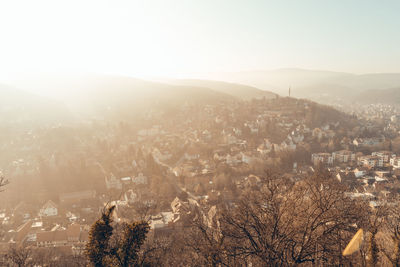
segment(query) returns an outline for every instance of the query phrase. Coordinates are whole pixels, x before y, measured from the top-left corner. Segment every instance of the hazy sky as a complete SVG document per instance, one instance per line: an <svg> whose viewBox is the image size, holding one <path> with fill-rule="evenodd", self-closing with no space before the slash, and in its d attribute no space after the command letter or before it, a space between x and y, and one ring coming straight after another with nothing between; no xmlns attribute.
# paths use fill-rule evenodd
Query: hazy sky
<svg viewBox="0 0 400 267"><path fill-rule="evenodd" d="M1 0L0 7L0 79L35 71L76 71L126 74L135 76L148 75L176 76L202 72L253 70L293 67L355 72L400 72L400 1L396 0L279 0L275 1L261 0L171 0L84 1Z"/></svg>

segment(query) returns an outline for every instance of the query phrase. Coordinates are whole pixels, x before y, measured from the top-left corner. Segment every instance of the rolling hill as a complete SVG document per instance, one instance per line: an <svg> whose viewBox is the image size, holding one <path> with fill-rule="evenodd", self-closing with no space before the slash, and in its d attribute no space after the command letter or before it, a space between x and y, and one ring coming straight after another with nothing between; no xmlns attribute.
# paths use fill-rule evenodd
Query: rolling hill
<svg viewBox="0 0 400 267"><path fill-rule="evenodd" d="M63 103L27 92L23 91L11 86L3 84L0 84L0 124L5 125L22 125L27 126L57 122L68 122L73 120L73 116L68 110Z"/></svg>
<svg viewBox="0 0 400 267"><path fill-rule="evenodd" d="M370 90L377 90L400 87L400 73L355 74L340 72L314 70L296 69L279 69L268 71L254 71L231 73L218 73L206 75L201 78L208 78L219 79L224 81L245 84L284 95L288 95L288 88L291 87L291 95L295 97L307 98L328 104L332 99L347 100L352 99L363 92Z"/></svg>
<svg viewBox="0 0 400 267"><path fill-rule="evenodd" d="M121 116L130 116L153 109L161 110L175 108L184 104L213 104L221 102L234 101L238 99L236 97L208 88L198 86L186 85L173 85L164 83L152 82L128 77L105 75L77 75L75 76L64 76L39 79L35 81L24 81L24 83L18 83L18 85L27 90L39 90L43 94L54 98L64 102L69 108L77 113L81 116L88 117L94 116L112 118L117 118Z"/></svg>
<svg viewBox="0 0 400 267"><path fill-rule="evenodd" d="M264 97L269 98L275 98L277 94L267 91L259 89L258 88L246 85L232 83L217 81L207 80L185 79L180 80L174 80L170 82L177 85L194 86L199 86L207 88L236 97L240 99L247 100L254 98L260 98Z"/></svg>
<svg viewBox="0 0 400 267"><path fill-rule="evenodd" d="M61 118L59 114L67 114L65 106L84 118L95 117L108 118L133 117L137 114L146 112L150 109L158 111L173 110L184 104L214 104L231 101L246 100L263 97L270 98L275 98L276 94L264 89L272 85L285 96L290 85L293 97L306 98L323 103L330 103L334 100L361 101L367 102L376 101L396 102L395 98L391 97L396 89L391 89L380 93L376 91L382 88L400 88L400 74L371 74L359 75L335 72L301 70L297 69L281 69L273 71L246 72L229 75L230 78L250 85L210 80L187 79L183 80L170 80L166 82L152 82L129 77L108 75L71 75L44 77L36 77L36 80L27 80L13 84L19 88L29 91L41 92L42 97L5 86L0 87L0 101L3 118L8 118L31 120L36 117L47 120Z"/></svg>

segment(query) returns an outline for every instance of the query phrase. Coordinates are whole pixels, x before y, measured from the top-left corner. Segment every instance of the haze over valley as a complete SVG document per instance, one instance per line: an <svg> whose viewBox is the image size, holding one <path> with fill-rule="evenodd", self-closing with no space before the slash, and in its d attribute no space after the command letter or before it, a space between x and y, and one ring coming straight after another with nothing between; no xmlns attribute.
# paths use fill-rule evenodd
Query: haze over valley
<svg viewBox="0 0 400 267"><path fill-rule="evenodd" d="M175 266L400 266L400 53L399 16L400 2L393 0L379 2L370 0L334 1L148 0L0 1L0 196L0 266L96 266Z"/></svg>

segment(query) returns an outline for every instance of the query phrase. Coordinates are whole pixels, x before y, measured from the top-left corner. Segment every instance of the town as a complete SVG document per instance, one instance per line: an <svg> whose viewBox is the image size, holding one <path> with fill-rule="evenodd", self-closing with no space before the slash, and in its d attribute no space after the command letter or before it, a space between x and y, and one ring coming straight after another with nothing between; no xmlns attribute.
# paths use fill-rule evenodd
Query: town
<svg viewBox="0 0 400 267"><path fill-rule="evenodd" d="M115 124L99 118L70 125L51 125L34 129L10 128L1 134L2 153L0 161L2 176L9 182L0 195L1 253L6 254L11 244L23 245L39 251L53 250L62 255L76 259L82 258L90 227L106 204L116 206L113 218L117 223L132 218L147 218L151 227L150 234L154 238L179 231L192 223L197 210L201 210L211 222L219 205L236 206L242 191L259 187L266 170L277 169L286 180L299 181L323 168L347 188L346 194L351 198L366 201L374 208L384 205L396 205L400 188L400 123L398 110L390 106L365 106L347 113L306 100L278 96L272 99L260 98L249 101L228 101L213 105L195 105L186 103L175 109L163 111L149 110L133 122L121 121Z"/></svg>

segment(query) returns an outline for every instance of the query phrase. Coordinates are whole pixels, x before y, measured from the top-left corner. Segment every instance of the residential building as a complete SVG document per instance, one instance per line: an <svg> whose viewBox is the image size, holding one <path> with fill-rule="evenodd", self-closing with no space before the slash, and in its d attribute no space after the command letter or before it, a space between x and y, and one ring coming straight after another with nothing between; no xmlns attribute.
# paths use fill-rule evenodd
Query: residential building
<svg viewBox="0 0 400 267"><path fill-rule="evenodd" d="M57 205L52 201L50 200L46 202L40 210L39 212L39 216L45 217L56 216L58 215L58 210Z"/></svg>

